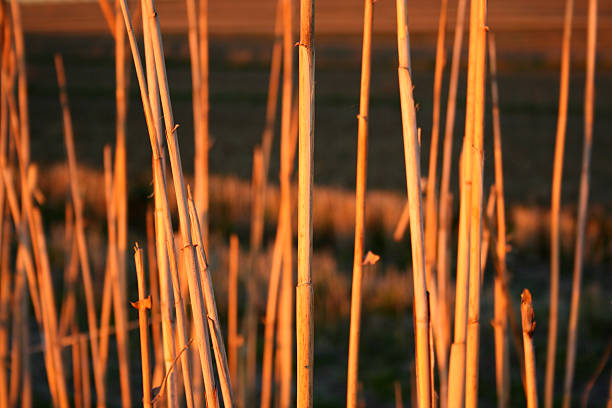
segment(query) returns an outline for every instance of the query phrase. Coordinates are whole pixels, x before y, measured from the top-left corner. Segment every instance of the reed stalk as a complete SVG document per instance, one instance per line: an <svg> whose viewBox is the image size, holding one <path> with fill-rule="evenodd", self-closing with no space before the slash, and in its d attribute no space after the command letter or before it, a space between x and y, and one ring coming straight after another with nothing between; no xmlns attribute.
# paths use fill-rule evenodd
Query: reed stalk
<svg viewBox="0 0 612 408"><path fill-rule="evenodd" d="M9 268L11 231L8 219L3 222L0 249L0 357L1 361L8 361L9 351L9 328L10 306L10 298L13 285ZM0 368L0 408L7 408L9 403L8 398L8 377L6 368L3 364ZM9 218L2 215L2 218ZM0 156L4 153L0 151Z"/></svg>
<svg viewBox="0 0 612 408"><path fill-rule="evenodd" d="M64 131L64 138L67 155L71 195L74 211L75 234L79 252L79 258L85 294L88 325L90 333L98 339L98 329L92 280L87 245L85 235L83 216L83 208L78 181L77 166L74 144L72 123L66 90L66 84L62 61L60 57L56 57L56 68L58 76L58 83L60 90L60 101L62 108ZM97 341L90 342L97 406L101 407L106 406L102 366L100 359L99 345Z"/></svg>
<svg viewBox="0 0 612 408"><path fill-rule="evenodd" d="M279 301L279 294L282 275L283 247L284 249L283 240L288 237L284 230L285 226L281 215L279 221L277 228L276 237L274 245L271 265L265 317L264 340L264 346L262 362L262 375L261 400L260 405L262 408L270 406L272 398L272 371L274 348L274 330L276 326L277 309L280 314L278 305Z"/></svg>
<svg viewBox="0 0 612 408"><path fill-rule="evenodd" d="M398 380L394 381L394 390L395 404L395 408L403 408L403 402L401 385Z"/></svg>
<svg viewBox="0 0 612 408"><path fill-rule="evenodd" d="M134 249L134 257L135 261L138 285L138 295L139 299L136 303L139 316L139 323L141 350L142 384L143 390L143 407L151 407L151 385L149 355L149 345L148 324L147 309L151 309L151 295L146 297L144 269L144 263L142 249L140 249L137 242Z"/></svg>
<svg viewBox="0 0 612 408"><path fill-rule="evenodd" d="M200 78L200 112L197 113L200 117L200 134L196 134L195 147L194 169L195 183L195 198L198 210L198 216L201 223L200 227L203 233L204 250L207 250L209 229L209 153L209 65L208 0L199 0L198 30L198 34Z"/></svg>
<svg viewBox="0 0 612 408"><path fill-rule="evenodd" d="M298 258L296 300L297 391L297 408L309 408L313 406L313 368L314 328L312 274L311 266L312 258L312 208L313 162L314 112L314 0L300 0L299 80L299 143L298 188Z"/></svg>
<svg viewBox="0 0 612 408"><path fill-rule="evenodd" d="M595 72L598 0L589 0L588 7L587 38L587 53L584 104L584 136L577 219L571 303L567 339L567 355L562 408L569 408L571 404L571 396L576 355L578 325L584 245L587 220L589 185L589 172L592 146L595 93L594 83L595 79Z"/></svg>
<svg viewBox="0 0 612 408"><path fill-rule="evenodd" d="M471 196L470 227L470 259L477 262L470 261L469 277L468 320L466 346L466 408L476 407L478 403L478 390L479 332L481 275L480 264L481 246L483 179L483 137L485 65L486 45L486 0L471 2L469 61L468 69L468 89L466 106L466 137L470 138L472 185Z"/></svg>
<svg viewBox="0 0 612 408"><path fill-rule="evenodd" d="M129 374L129 362L126 319L127 314L123 309L127 306L123 302L120 277L118 276L120 272L118 248L118 230L117 226L118 222L117 213L118 202L116 200L118 196L113 178L111 153L110 146L106 145L104 149L105 200L107 208L108 258L110 265L107 271L110 275L114 315L116 330L117 352L118 356L122 405L126 408L131 406L131 402Z"/></svg>
<svg viewBox="0 0 612 408"><path fill-rule="evenodd" d="M199 271L202 290L203 291L207 314L206 315L211 335L212 344L224 403L226 407L233 407L234 405L229 371L226 352L214 294L213 284L204 247L203 236L200 226L201 224L198 219L195 204L188 189L189 195L189 207L192 233L195 237L195 242L198 258Z"/></svg>
<svg viewBox="0 0 612 408"><path fill-rule="evenodd" d="M150 125L149 133L154 132L150 137L154 156L152 164L154 176L154 216L156 253L160 296L160 309L162 332L162 347L164 363L164 368L166 373L166 401L169 407L177 407L178 403L176 377L173 371L173 366L176 356L173 312L175 301L171 286L170 268L166 237L165 217L162 194L165 189L165 157L162 153L163 139L163 132L161 122L161 111L150 32L151 21L150 14L146 12L147 5L146 1L141 1L145 58L146 66L146 79L148 95L141 93L141 98L148 98L148 103L150 107ZM183 374L187 371L184 367ZM155 154L159 155L156 160Z"/></svg>
<svg viewBox="0 0 612 408"><path fill-rule="evenodd" d="M560 256L560 215L563 162L567 121L567 112L568 108L571 43L573 8L574 0L566 0L563 33L560 75L560 83L558 113L551 194L550 237L550 298L549 323L544 394L544 407L549 408L553 407L558 319Z"/></svg>
<svg viewBox="0 0 612 408"><path fill-rule="evenodd" d="M439 209L439 226L437 243L438 247L437 261L438 291L441 312L441 316L448 316L448 320L443 322L445 340L450 343L450 273L449 250L450 246L449 235L452 213L450 186L450 175L452 155L454 124L462 45L464 33L466 6L466 0L458 0L451 61L449 85L443 143L442 164L440 180Z"/></svg>
<svg viewBox="0 0 612 408"><path fill-rule="evenodd" d="M159 278L157 268L157 264L155 242L154 213L152 208L148 205L146 215L147 252L148 269L149 275L149 282L151 301L151 333L153 353L153 363L151 379L151 384L157 383L162 378L162 365L163 357L161 329L159 324L160 320L159 287Z"/></svg>
<svg viewBox="0 0 612 408"><path fill-rule="evenodd" d="M448 349L449 345L448 332L445 328L445 322L450 320L449 316L444 315L447 311L445 303L439 299L437 282L433 284L437 267L436 259L437 255L438 215L437 177L439 141L441 92L444 68L446 64L446 56L445 41L448 0L441 0L434 73L432 128L427 183L426 187L425 220L425 266L428 289L434 304L430 304L430 310L432 314L432 319L440 386L440 407L445 408L447 403L448 385Z"/></svg>
<svg viewBox="0 0 612 408"><path fill-rule="evenodd" d="M27 79L27 75L25 57L25 43L22 25L20 5L16 0L11 0L10 4L12 20L13 35L15 55L15 59L17 74L17 90L19 109L19 124L20 146L19 146L24 163L29 163L30 155L30 141L28 100Z"/></svg>
<svg viewBox="0 0 612 408"><path fill-rule="evenodd" d="M521 303L522 329L526 375L527 391L527 408L537 408L538 404L537 399L536 369L535 366L535 357L533 341L533 335L535 328L535 319L532 303L532 296L528 289L524 289L521 295Z"/></svg>
<svg viewBox="0 0 612 408"><path fill-rule="evenodd" d="M208 407L214 407L218 405L211 365L210 351L208 347L208 335L206 325L204 321L206 314L203 300L201 284L197 276L195 247L193 242L188 211L186 194L181 161L178 146L178 140L173 115L163 53L159 23L152 1L148 1L147 10L153 18L151 36L155 59L155 63L165 126L166 139L172 172L179 215L179 221L183 247L182 257L185 264L191 301L192 314L196 328L196 341L200 355L200 359L203 372L207 398Z"/></svg>
<svg viewBox="0 0 612 408"><path fill-rule="evenodd" d="M283 47L283 0L277 0L276 13L274 29L274 38L270 66L270 73L268 87L265 122L262 138L261 145L263 155L264 171L264 190L265 192L268 177L270 156L274 134L276 119L281 72L281 67Z"/></svg>
<svg viewBox="0 0 612 408"><path fill-rule="evenodd" d="M239 396L241 391L238 387L238 349L239 345L238 338L238 285L239 253L239 243L237 234L230 235L229 255L228 282L228 310L228 364L230 376L232 382L234 395Z"/></svg>
<svg viewBox="0 0 612 408"><path fill-rule="evenodd" d="M410 71L410 52L406 4L406 0L397 0L397 32L399 65L398 70L402 117L407 194L410 207L410 224L413 272L416 368L418 407L432 407L432 398L430 385L429 324L429 313L424 260L423 211L420 184L420 156L418 143L415 106L412 93L413 86Z"/></svg>
<svg viewBox="0 0 612 408"><path fill-rule="evenodd" d="M364 12L360 101L358 120L357 158L355 205L355 227L353 272L351 298L347 385L346 408L355 408L358 403L358 370L362 291L364 246L365 234L365 217L366 205L365 201L367 173L367 146L371 67L371 53L373 10L373 0L364 0Z"/></svg>
<svg viewBox="0 0 612 408"><path fill-rule="evenodd" d="M120 298L123 305L119 312L123 314L122 320L127 321L127 275L126 271L127 253L127 179L126 156L127 108L127 98L129 81L126 61L125 30L121 17L121 11L117 0L115 0L115 64L116 86L116 131L115 154L113 176L113 186L115 197L117 221L117 275L120 285ZM129 351L129 337L126 332L121 335L126 341L126 351ZM125 403L131 402L124 398L124 408L129 407Z"/></svg>
<svg viewBox="0 0 612 408"><path fill-rule="evenodd" d="M90 383L88 355L87 351L88 349L87 342L87 338L85 334L80 336L79 350L81 354L80 360L81 364L82 389L83 399L83 403L85 407L92 406L91 401Z"/></svg>
<svg viewBox="0 0 612 408"><path fill-rule="evenodd" d="M505 270L507 247L506 234L504 190L500 117L499 104L499 95L497 79L497 64L495 38L494 34L489 32L488 44L493 127L495 182L497 225L497 244L495 249L500 267ZM498 407L503 408L509 406L510 378L507 327L507 306L505 296L503 292L500 275L496 274L494 280L494 318L493 322L495 341L495 352L496 384L498 396Z"/></svg>
<svg viewBox="0 0 612 408"><path fill-rule="evenodd" d="M608 345L599 362L593 374L589 379L585 387L584 391L582 395L580 407L583 408L587 408L589 399L590 393L596 382L601 373L605 367L612 351L612 340Z"/></svg>
<svg viewBox="0 0 612 408"><path fill-rule="evenodd" d="M79 342L75 342L71 347L72 357L73 379L73 396L74 404L75 408L84 408L83 395L83 391L81 373L81 361L80 346ZM74 334L78 331L73 323L73 328L75 329L72 334Z"/></svg>

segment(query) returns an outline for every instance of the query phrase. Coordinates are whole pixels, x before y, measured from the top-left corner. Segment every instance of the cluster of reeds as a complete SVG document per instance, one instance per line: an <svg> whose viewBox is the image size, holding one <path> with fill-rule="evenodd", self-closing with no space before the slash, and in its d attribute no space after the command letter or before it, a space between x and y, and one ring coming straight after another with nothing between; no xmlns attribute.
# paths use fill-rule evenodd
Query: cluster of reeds
<svg viewBox="0 0 612 408"><path fill-rule="evenodd" d="M244 319L238 322L238 237L230 238L227 343L223 336L208 260L208 110L208 0L187 0L188 38L192 78L195 149L195 193L186 185L174 119L159 21L153 0L142 0L132 16L126 0L116 0L114 11L107 0L98 0L116 45L116 138L114 160L110 145L103 150L107 243L105 271L92 271L64 65L60 54L55 59L70 184L66 207L65 272L58 309L41 211L42 197L38 190L36 166L30 162L26 63L19 3L0 4L1 42L2 46L0 106L0 360L8 362L0 366L0 407L33 405L31 354L42 350L50 397L54 406L110 406L107 387L111 334L115 336L122 407L137 405L131 383L129 332L139 328L143 406L233 406L313 407L314 331L312 268L312 224L314 106L314 1L300 0L299 41L294 43L293 0L278 0L265 125L261 145L254 148L249 269L268 276L267 296L262 298L254 279L247 279ZM457 96L467 1L457 3L439 183L438 170L448 0L441 0L434 76L433 119L427 180L421 179L421 139L414 102L406 0L396 0L399 89L408 200L394 236L399 240L410 227L415 350L413 402L420 407L474 407L478 405L481 284L488 255L494 267L494 316L496 389L499 407L510 407L510 339L516 350L528 408L538 406L533 339L535 324L531 292L524 290L520 298L520 324L513 305L519 299L510 292L506 263L507 241L499 99L495 39L486 26L487 0L470 1L466 116L459 171L459 199L456 207L450 189ZM366 249L366 196L368 127L374 0L365 0L360 101L358 119L354 249L346 401L347 407L359 407L359 349L363 268L380 258ZM153 205L147 213L147 244L134 247L137 293L128 293L126 136L129 44L152 152ZM570 407L576 352L578 314L593 130L597 0L589 0L583 160L563 401L563 407ZM559 223L561 178L567 110L573 0L566 1L559 110L552 193L550 318L544 395L546 408L553 406L559 287ZM270 265L261 262L267 187L279 94L281 98L280 135L280 201L276 233ZM484 195L484 125L487 75L490 79L493 132L494 183L487 202ZM455 274L451 274L451 220L457 206L459 216ZM260 388L257 381L258 319L264 316ZM297 154L297 203L292 203L292 177ZM29 327L38 325L42 345L34 347ZM179 223L176 237L170 203L175 201ZM294 48L298 54L298 87L294 86ZM297 221L297 263L294 259L293 222ZM138 320L128 320L128 301L138 312ZM396 406L402 406L401 387L396 383ZM72 372L67 362L65 348L71 348ZM84 332L79 326L81 312L88 325ZM83 284L84 310L77 308ZM174 198L169 196L168 177L172 178ZM136 22L142 29L142 39L135 33Z"/></svg>

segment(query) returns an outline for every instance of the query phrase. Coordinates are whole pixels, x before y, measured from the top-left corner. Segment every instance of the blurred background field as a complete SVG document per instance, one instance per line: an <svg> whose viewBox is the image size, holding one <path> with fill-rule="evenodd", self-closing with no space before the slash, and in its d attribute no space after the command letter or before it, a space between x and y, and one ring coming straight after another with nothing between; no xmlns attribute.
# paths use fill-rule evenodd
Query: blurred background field
<svg viewBox="0 0 612 408"><path fill-rule="evenodd" d="M511 250L507 264L512 277L511 293L518 306L522 287L529 287L533 294L537 325L535 337L538 373L544 372L548 310L548 215L557 111L563 1L490 1L488 25L497 37L505 184ZM354 184L361 48L362 3L356 0L319 1L316 6L316 97L314 165L314 247L313 276L315 283L315 406L332 407L344 404L354 221ZM89 236L94 273L103 274L105 250L105 211L102 186L102 148L115 137L114 41L107 33L97 2L25 3L22 10L26 38L32 141L32 161L39 165L39 183L46 199L43 209L51 236L61 237L68 182L53 58L55 52L64 54ZM377 0L375 7L368 171L366 249L382 256L379 264L366 269L361 353L360 374L364 403L372 407L393 405L393 381L399 381L408 401L413 353L409 238L396 243L391 236L406 199L395 37L395 6L392 0ZM246 258L250 218L250 186L253 147L260 142L264 123L275 1L210 1L210 124L213 143L210 150L211 188L211 262L221 314L225 315L226 294L227 244L229 234L238 231ZM591 172L591 189L580 328L579 344L574 395L580 395L612 334L612 199L610 158L612 149L612 25L612 0L600 1L594 139ZM569 115L563 186L561 296L557 383L561 384L564 356L569 299L582 140L582 111L584 78L586 2L578 2L575 11ZM183 161L189 179L192 170L193 144L191 85L184 2L159 1L170 87ZM428 159L438 2L409 2L414 90L418 122L422 130L422 169L426 169ZM146 207L152 203L150 152L135 76L131 74L127 139L130 241L144 240ZM493 370L492 269L490 264L485 272L481 320L481 343L484 356L481 360L481 407L496 405ZM271 190L266 210L265 244L271 249L278 208L278 137L275 137L270 174ZM454 176L464 124L466 55L464 51L459 92L453 164ZM493 181L490 110L487 105L485 131L485 192ZM602 406L607 397L609 368L593 389L591 406ZM512 401L522 405L522 390L518 370L512 375ZM60 239L50 242L58 266L64 263ZM448 43L455 16L455 3L450 2ZM240 270L242 277L250 273L246 260ZM260 276L261 293L265 293L266 276ZM130 273L130 288L135 289L134 273ZM447 93L445 79L442 94L445 102ZM455 232L458 203L455 199ZM133 331L132 345L139 343ZM512 350L513 367L518 364Z"/></svg>

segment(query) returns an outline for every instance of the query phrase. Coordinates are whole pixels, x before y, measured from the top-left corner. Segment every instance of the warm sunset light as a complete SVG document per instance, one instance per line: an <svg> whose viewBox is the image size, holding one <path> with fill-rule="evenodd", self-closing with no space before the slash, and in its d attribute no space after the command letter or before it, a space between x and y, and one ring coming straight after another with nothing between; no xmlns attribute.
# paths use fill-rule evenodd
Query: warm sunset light
<svg viewBox="0 0 612 408"><path fill-rule="evenodd" d="M4 0L0 10L0 407L203 407L214 408L413 407L417 408L612 407L612 166L612 0L429 0Z"/></svg>

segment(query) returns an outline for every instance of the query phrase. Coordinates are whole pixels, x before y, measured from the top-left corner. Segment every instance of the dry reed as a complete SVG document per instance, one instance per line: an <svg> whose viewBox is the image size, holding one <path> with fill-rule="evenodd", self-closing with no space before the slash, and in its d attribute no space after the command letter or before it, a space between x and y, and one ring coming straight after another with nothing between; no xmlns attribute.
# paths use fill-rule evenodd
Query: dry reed
<svg viewBox="0 0 612 408"><path fill-rule="evenodd" d="M597 12L598 4L597 0L590 0L588 5L587 44L587 53L584 104L584 136L577 219L572 291L567 340L567 355L565 377L563 393L563 408L569 408L571 404L571 395L576 354L579 311L585 235L587 220L589 185L589 173L593 134L593 125L595 94L594 82L595 78L595 72L597 21Z"/></svg>
<svg viewBox="0 0 612 408"><path fill-rule="evenodd" d="M571 48L570 50L573 9L574 0L566 0L563 35L560 76L560 85L557 126L554 158L553 165L553 175L551 197L550 236L550 299L549 324L544 393L544 408L553 408L555 368L558 319L560 252L559 242L560 238L560 216L563 163L566 129L569 92L570 58Z"/></svg>
<svg viewBox="0 0 612 408"><path fill-rule="evenodd" d="M527 392L527 408L537 408L538 404L537 399L536 368L535 367L535 355L533 343L533 335L536 323L532 303L532 296L528 289L524 289L521 296L522 335L523 339L526 376Z"/></svg>
<svg viewBox="0 0 612 408"><path fill-rule="evenodd" d="M505 272L507 247L506 234L506 222L504 192L502 148L499 103L499 95L497 79L497 61L495 39L494 34L490 33L488 43L491 93L492 105L495 182L497 225L497 244L495 249L499 265ZM507 407L509 403L510 379L507 328L507 306L505 296L503 292L500 274L496 274L494 278L494 318L493 322L495 341L496 384L498 396L498 407Z"/></svg>
<svg viewBox="0 0 612 408"><path fill-rule="evenodd" d="M365 214L366 208L365 203L367 172L367 145L370 87L371 56L373 12L373 0L364 0L364 12L361 79L359 115L357 115L358 122L357 159L355 205L355 232L352 287L351 298L347 385L347 408L355 408L357 403L359 344L362 296L362 283L365 231Z"/></svg>
<svg viewBox="0 0 612 408"><path fill-rule="evenodd" d="M146 296L144 268L144 261L142 251L137 242L134 248L134 256L136 268L138 289L138 301L132 304L138 309L141 352L142 383L143 391L143 407L151 407L151 382L150 373L149 350L148 320L147 313L147 309L151 309L151 296Z"/></svg>
<svg viewBox="0 0 612 408"><path fill-rule="evenodd" d="M399 64L398 71L402 118L407 193L410 207L410 224L412 255L414 295L414 317L417 393L419 407L432 407L430 371L429 330L429 315L424 261L423 212L420 185L420 155L417 137L416 114L412 91L413 87L410 70L410 50L407 21L406 0L397 0L397 33Z"/></svg>

